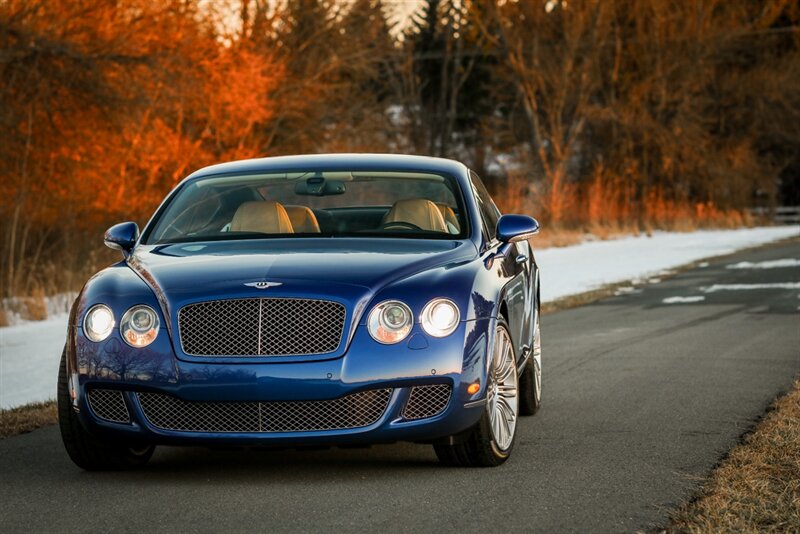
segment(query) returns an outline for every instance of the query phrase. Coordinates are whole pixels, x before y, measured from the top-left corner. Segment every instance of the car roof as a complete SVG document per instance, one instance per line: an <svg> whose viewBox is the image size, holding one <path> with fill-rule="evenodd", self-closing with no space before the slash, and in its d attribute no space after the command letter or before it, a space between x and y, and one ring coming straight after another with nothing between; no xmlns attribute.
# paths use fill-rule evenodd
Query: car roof
<svg viewBox="0 0 800 534"><path fill-rule="evenodd" d="M315 155L297 155L261 158L235 161L213 165L199 169L188 176L185 180L223 174L233 174L255 172L329 171L378 171L423 171L447 174L459 178L466 178L468 170L464 164L454 160L424 156L389 154L319 154Z"/></svg>

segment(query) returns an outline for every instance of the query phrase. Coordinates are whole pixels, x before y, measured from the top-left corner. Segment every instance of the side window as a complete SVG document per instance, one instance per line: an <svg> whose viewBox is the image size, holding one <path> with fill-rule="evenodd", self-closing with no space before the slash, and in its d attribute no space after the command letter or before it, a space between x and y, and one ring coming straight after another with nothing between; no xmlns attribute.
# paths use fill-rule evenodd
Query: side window
<svg viewBox="0 0 800 534"><path fill-rule="evenodd" d="M487 237L491 240L495 238L497 223L500 216L500 212L494 203L485 186L479 177L474 172L470 171L470 175L474 193L476 199L484 222L485 227L489 235Z"/></svg>

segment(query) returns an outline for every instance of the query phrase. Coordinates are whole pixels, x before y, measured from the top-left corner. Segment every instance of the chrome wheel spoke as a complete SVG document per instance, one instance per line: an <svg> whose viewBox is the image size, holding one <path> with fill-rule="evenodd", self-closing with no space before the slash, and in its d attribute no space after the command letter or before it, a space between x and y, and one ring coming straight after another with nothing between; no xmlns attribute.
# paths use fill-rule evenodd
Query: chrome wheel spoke
<svg viewBox="0 0 800 534"><path fill-rule="evenodd" d="M503 421L503 425L505 437L510 438L512 434L512 432L513 418L505 418Z"/></svg>
<svg viewBox="0 0 800 534"><path fill-rule="evenodd" d="M498 411L503 421L508 421L513 420L514 416L514 410L508 400L503 397L498 397Z"/></svg>
<svg viewBox="0 0 800 534"><path fill-rule="evenodd" d="M500 417L497 409L493 410L492 425L492 431L495 436L499 436L501 432L500 425Z"/></svg>
<svg viewBox="0 0 800 534"><path fill-rule="evenodd" d="M500 385L498 388L498 393L500 397L511 398L516 398L517 394L517 390L516 386L512 385Z"/></svg>
<svg viewBox="0 0 800 534"><path fill-rule="evenodd" d="M512 357L504 362L505 363L504 368L500 370L498 378L499 382L503 384L509 382L512 377L512 375L515 371Z"/></svg>

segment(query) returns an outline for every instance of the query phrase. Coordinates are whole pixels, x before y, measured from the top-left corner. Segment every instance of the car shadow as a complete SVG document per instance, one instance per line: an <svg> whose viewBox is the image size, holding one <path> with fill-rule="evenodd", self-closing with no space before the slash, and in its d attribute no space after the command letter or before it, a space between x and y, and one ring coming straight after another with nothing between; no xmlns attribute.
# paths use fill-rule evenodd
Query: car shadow
<svg viewBox="0 0 800 534"><path fill-rule="evenodd" d="M387 445L376 445L366 448L286 449L211 449L200 447L159 447L148 465L140 469L114 473L116 477L152 482L181 480L185 482L216 480L223 474L226 482L269 481L275 482L298 481L311 482L335 479L340 480L362 479L371 476L381 476L402 470L404 477L413 476L414 472L424 473L429 477L431 468L442 467L430 446L400 443ZM99 474L86 472L82 476L93 477Z"/></svg>

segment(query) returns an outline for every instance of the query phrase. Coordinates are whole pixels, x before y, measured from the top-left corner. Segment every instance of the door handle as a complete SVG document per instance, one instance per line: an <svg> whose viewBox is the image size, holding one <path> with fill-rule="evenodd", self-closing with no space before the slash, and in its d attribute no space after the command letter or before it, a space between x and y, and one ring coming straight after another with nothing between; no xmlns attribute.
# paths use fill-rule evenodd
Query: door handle
<svg viewBox="0 0 800 534"><path fill-rule="evenodd" d="M528 260L528 256L524 254L521 254L516 257L516 263L519 264L523 264L527 262Z"/></svg>

